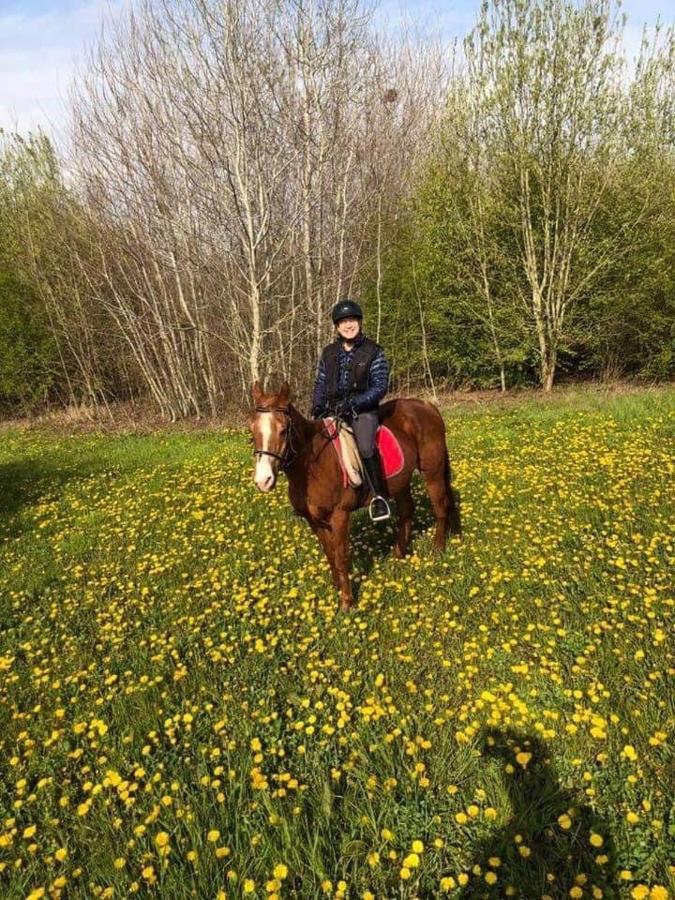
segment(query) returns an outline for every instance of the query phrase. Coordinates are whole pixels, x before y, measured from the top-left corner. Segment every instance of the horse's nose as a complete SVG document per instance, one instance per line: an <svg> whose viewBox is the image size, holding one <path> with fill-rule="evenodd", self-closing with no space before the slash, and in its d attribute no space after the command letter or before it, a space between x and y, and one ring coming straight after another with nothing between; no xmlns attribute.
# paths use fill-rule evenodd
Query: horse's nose
<svg viewBox="0 0 675 900"><path fill-rule="evenodd" d="M273 474L270 474L265 477L256 480L256 485L260 491L265 492L271 490L275 482L275 478Z"/></svg>

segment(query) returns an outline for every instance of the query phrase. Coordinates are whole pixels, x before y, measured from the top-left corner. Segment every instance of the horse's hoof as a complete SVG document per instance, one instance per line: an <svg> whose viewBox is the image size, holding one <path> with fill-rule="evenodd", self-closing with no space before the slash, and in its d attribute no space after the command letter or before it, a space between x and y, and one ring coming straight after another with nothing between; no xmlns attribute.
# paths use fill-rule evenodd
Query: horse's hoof
<svg viewBox="0 0 675 900"><path fill-rule="evenodd" d="M339 609L340 612L348 612L351 610L352 606L351 602L346 601L342 601L340 604Z"/></svg>

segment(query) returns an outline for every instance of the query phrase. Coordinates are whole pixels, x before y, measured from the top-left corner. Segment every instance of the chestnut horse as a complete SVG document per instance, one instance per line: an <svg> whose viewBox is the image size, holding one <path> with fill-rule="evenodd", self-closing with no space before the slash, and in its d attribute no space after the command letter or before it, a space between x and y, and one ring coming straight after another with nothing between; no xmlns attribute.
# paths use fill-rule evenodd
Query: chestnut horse
<svg viewBox="0 0 675 900"><path fill-rule="evenodd" d="M349 609L353 600L349 576L349 558L348 535L350 513L369 501L371 494L364 489L344 486L340 464L321 420L307 420L290 402L290 389L285 383L277 393L266 394L257 382L253 387L254 410L250 419L256 461L254 481L261 491L266 492L274 488L279 470L284 471L288 479L290 501L297 515L305 518L321 542L330 566L334 584L339 589L341 609ZM393 399L379 406L380 422L385 423L399 441L404 457L403 470L387 481L388 495L395 500L398 516L398 530L394 553L399 559L405 555L410 541L414 508L411 492L411 475L416 468L423 474L436 521L434 548L439 552L445 547L448 530L455 534L461 534L459 510L450 483L450 466L445 440L445 426L439 411L431 404L415 399Z"/></svg>

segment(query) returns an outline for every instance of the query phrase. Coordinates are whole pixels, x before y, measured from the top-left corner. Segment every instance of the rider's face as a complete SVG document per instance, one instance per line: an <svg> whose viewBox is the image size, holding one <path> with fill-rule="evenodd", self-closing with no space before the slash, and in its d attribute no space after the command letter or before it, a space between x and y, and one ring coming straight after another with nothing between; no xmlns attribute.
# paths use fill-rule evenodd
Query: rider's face
<svg viewBox="0 0 675 900"><path fill-rule="evenodd" d="M355 339L359 334L361 326L361 319L354 317L348 317L338 322L337 329L340 336L345 340L350 341Z"/></svg>

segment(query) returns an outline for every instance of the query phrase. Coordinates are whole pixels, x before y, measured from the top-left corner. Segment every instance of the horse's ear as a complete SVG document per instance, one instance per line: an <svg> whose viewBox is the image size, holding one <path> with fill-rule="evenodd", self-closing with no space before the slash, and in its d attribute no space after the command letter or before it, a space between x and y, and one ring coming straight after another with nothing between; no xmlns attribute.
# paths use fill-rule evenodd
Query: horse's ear
<svg viewBox="0 0 675 900"><path fill-rule="evenodd" d="M255 405L259 405L261 399L263 395L262 387L260 381L256 381L253 385L252 390L252 394Z"/></svg>
<svg viewBox="0 0 675 900"><path fill-rule="evenodd" d="M281 387L279 391L278 398L279 403L282 405L286 404L289 399L290 395L290 386L288 382L284 382Z"/></svg>

